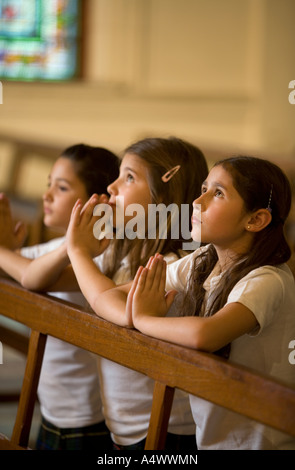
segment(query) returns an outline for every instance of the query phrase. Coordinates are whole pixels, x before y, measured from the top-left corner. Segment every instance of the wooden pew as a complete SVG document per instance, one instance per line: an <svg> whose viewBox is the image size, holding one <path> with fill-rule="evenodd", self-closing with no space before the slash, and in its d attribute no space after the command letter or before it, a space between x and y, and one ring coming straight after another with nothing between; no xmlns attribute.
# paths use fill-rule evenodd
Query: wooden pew
<svg viewBox="0 0 295 470"><path fill-rule="evenodd" d="M0 278L0 314L27 325L32 331L30 339L27 363L13 434L9 441L0 438L0 448L27 448L39 377L47 335L51 335L145 374L155 380L154 396L150 424L146 441L146 450L163 449L167 431L167 426L175 388L181 389L282 431L295 436L295 389L269 377L258 374L246 368L229 362L210 354L199 352L147 337L135 330L122 328L99 318L93 313L78 308L72 304L48 296L27 291L12 281Z"/></svg>

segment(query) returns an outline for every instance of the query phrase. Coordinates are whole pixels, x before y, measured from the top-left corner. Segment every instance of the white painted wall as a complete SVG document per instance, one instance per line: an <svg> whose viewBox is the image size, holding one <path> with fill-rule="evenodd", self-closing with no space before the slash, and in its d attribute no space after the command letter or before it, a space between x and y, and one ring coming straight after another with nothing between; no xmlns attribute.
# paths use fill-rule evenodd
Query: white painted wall
<svg viewBox="0 0 295 470"><path fill-rule="evenodd" d="M87 49L84 81L66 84L19 83L3 82L3 103L0 107L0 134L63 146L82 141L95 145L105 145L119 152L132 141L148 134L165 135L175 134L193 141L201 146L247 152L280 154L295 159L295 106L289 103L289 82L295 78L295 26L295 0L88 0L87 28L85 34Z"/></svg>

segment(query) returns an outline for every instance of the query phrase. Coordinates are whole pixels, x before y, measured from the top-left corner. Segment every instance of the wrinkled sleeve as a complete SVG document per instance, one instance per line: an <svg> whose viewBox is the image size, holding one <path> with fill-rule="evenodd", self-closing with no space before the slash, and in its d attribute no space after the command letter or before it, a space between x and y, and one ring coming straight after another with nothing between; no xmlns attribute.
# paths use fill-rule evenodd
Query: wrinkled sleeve
<svg viewBox="0 0 295 470"><path fill-rule="evenodd" d="M279 309L284 297L284 285L280 276L274 267L263 267L252 271L237 283L230 293L226 304L237 302L247 307L255 316L259 325L255 330L250 333L252 335L257 335L268 325L272 322Z"/></svg>
<svg viewBox="0 0 295 470"><path fill-rule="evenodd" d="M199 250L196 251L168 265L167 264L166 281L166 291L173 289L183 293L187 285L192 270L194 266L194 261L198 254Z"/></svg>

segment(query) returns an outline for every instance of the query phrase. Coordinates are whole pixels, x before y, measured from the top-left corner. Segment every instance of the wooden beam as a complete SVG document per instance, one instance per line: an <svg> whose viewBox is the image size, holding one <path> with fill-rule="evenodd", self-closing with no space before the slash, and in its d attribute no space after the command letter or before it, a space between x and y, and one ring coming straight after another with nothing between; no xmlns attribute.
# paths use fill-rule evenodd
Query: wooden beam
<svg viewBox="0 0 295 470"><path fill-rule="evenodd" d="M23 384L21 392L17 414L11 440L11 444L25 447L28 445L28 441L37 394L37 391L44 353L47 336L37 331L33 330L30 338L28 354Z"/></svg>
<svg viewBox="0 0 295 470"><path fill-rule="evenodd" d="M169 419L173 402L174 394L174 389L160 382L155 382L151 415L148 432L145 445L145 450L152 450L154 449L163 450L165 446L166 439Z"/></svg>
<svg viewBox="0 0 295 470"><path fill-rule="evenodd" d="M172 388L178 388L282 431L295 436L295 388L289 385L239 365L224 360L213 355L185 348L148 337L134 330L120 327L99 318L95 314L49 296L30 292L9 280L3 279L0 283L0 313L22 323L43 334L51 335L142 373Z"/></svg>

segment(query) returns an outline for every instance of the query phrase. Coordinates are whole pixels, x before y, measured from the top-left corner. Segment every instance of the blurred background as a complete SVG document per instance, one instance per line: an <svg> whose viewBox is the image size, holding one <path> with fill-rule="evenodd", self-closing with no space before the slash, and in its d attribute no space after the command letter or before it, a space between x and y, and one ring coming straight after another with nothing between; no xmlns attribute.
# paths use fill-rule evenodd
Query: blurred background
<svg viewBox="0 0 295 470"><path fill-rule="evenodd" d="M0 189L10 196L15 218L25 220L29 225L28 245L44 241L53 236L43 228L41 199L52 164L65 147L79 143L107 147L120 155L131 142L147 136L177 136L192 142L203 150L210 165L217 159L239 153L254 155L273 160L287 172L295 195L295 105L288 100L295 78L295 0L0 0L0 78L2 85L3 102L0 106ZM18 393L25 359L17 357L4 347L4 363L1 367L1 430L9 435L16 406L13 402ZM294 247L295 233L294 203L287 227L288 240Z"/></svg>
<svg viewBox="0 0 295 470"><path fill-rule="evenodd" d="M0 107L0 190L29 201L39 199L44 190L52 162L65 147L81 142L92 145L105 146L118 153L133 141L151 135L167 136L175 135L191 141L201 147L210 163L218 158L238 153L254 154L277 161L288 173L293 183L295 163L295 106L289 102L289 83L295 79L295 0L79 0L0 0L0 77L3 87L3 103ZM23 203L15 209L30 220L35 220L35 209L30 202L25 211ZM32 243L41 235L36 226Z"/></svg>

